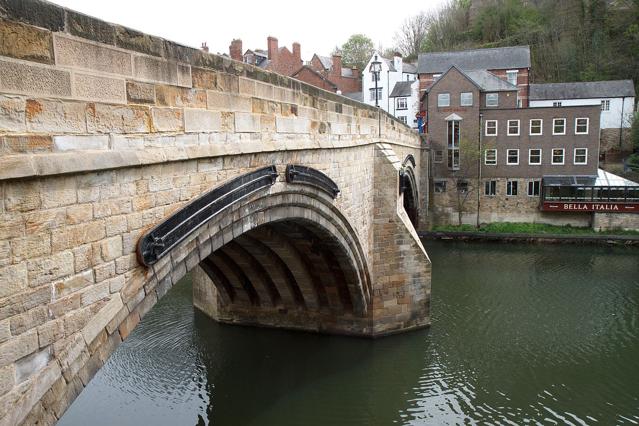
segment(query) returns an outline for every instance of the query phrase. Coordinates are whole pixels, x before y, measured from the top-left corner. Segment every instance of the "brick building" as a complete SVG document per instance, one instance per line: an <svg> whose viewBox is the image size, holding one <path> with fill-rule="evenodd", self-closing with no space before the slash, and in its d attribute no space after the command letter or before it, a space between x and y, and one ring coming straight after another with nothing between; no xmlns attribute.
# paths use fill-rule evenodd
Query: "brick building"
<svg viewBox="0 0 639 426"><path fill-rule="evenodd" d="M611 175L598 169L600 105L590 105L562 107L518 108L519 88L485 70L466 71L452 66L426 89L423 103L429 118L428 137L432 155L431 177L433 182L431 223L482 223L503 221L526 222L540 222L586 226L594 224L598 209L619 209L639 207L639 185L621 179L616 186L610 184ZM618 191L618 198L610 198L613 191Z"/></svg>
<svg viewBox="0 0 639 426"><path fill-rule="evenodd" d="M239 39L233 39L229 47L229 53L232 59L260 67L264 69L288 76L291 76L302 67L301 48L300 44L296 42L292 44L292 51L285 46L279 47L277 38L270 36L267 39L267 50L258 49L252 50L247 50L242 54L242 41Z"/></svg>
<svg viewBox="0 0 639 426"><path fill-rule="evenodd" d="M359 71L356 67L344 67L342 63L342 58L340 54L335 54L331 57L322 56L314 54L309 64L304 66L292 76L293 77L319 87L325 88L326 90L339 91L343 93L361 92L361 77Z"/></svg>

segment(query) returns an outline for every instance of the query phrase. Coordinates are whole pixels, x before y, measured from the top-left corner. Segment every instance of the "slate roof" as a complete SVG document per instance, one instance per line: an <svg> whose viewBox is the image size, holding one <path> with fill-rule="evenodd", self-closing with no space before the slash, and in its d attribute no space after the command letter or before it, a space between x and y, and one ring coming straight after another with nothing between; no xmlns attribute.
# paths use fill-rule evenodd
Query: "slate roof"
<svg viewBox="0 0 639 426"><path fill-rule="evenodd" d="M468 70L507 69L528 68L531 66L529 46L517 46L513 47L507 47L446 52L426 53L419 54L417 72L420 73L442 73L449 69L452 65L456 65L461 69Z"/></svg>
<svg viewBox="0 0 639 426"><path fill-rule="evenodd" d="M417 67L415 64L407 63L403 63L402 70L403 73L409 73L416 74L417 72Z"/></svg>
<svg viewBox="0 0 639 426"><path fill-rule="evenodd" d="M411 86L416 81L401 81L396 83L389 97L407 97L411 96L412 91Z"/></svg>
<svg viewBox="0 0 639 426"><path fill-rule="evenodd" d="M580 82L537 84L530 84L530 89L529 100L574 99L601 98L626 97L635 97L634 85L632 80L616 80L614 81Z"/></svg>
<svg viewBox="0 0 639 426"><path fill-rule="evenodd" d="M490 92L501 91L514 91L519 89L516 86L504 80L485 70L473 70L471 71L462 71L465 75L473 81L480 87L482 91Z"/></svg>
<svg viewBox="0 0 639 426"><path fill-rule="evenodd" d="M328 70L332 67L333 63L332 58L330 57L318 55L316 54L321 63L324 68L324 69Z"/></svg>
<svg viewBox="0 0 639 426"><path fill-rule="evenodd" d="M356 101L363 102L363 93L361 92L352 92L348 93L342 93L342 96L349 98Z"/></svg>

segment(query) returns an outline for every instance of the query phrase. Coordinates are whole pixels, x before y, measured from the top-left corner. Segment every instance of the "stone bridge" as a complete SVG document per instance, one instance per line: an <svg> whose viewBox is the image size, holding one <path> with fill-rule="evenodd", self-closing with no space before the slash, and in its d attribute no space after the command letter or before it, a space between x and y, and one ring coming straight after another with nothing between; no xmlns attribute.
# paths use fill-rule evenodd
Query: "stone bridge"
<svg viewBox="0 0 639 426"><path fill-rule="evenodd" d="M428 158L417 135L403 124L373 108L272 73L105 22L41 1L0 0L0 395L0 425L54 424L119 344L172 285L192 271L195 305L218 321L362 336L378 336L429 325L430 261L415 232L419 211L425 212Z"/></svg>

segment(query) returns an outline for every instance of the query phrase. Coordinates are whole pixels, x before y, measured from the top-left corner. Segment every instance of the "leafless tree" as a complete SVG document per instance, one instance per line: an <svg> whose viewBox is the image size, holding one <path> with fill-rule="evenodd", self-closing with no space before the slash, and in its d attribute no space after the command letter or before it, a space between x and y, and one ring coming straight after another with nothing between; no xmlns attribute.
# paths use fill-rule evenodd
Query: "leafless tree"
<svg viewBox="0 0 639 426"><path fill-rule="evenodd" d="M406 57L417 57L420 52L422 43L427 34L431 20L429 15L424 12L422 12L406 19L400 28L395 34L395 43L400 52Z"/></svg>

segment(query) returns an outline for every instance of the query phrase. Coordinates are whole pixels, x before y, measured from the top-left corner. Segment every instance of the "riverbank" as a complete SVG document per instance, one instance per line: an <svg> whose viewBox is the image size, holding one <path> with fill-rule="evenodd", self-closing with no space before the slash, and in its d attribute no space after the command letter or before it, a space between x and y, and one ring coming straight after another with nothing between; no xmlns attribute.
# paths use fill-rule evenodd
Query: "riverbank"
<svg viewBox="0 0 639 426"><path fill-rule="evenodd" d="M493 223L477 228L471 225L452 226L452 225L435 227L432 231L423 231L419 232L420 237L428 239L450 240L487 241L537 243L588 244L601 244L632 245L639 246L639 231L630 231L618 230L604 233L595 231L589 228L584 228L527 223Z"/></svg>

